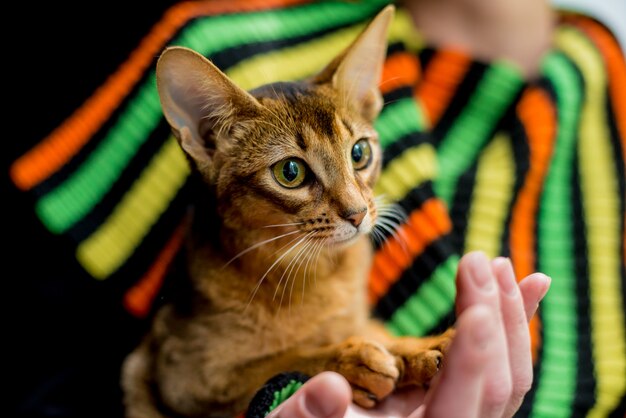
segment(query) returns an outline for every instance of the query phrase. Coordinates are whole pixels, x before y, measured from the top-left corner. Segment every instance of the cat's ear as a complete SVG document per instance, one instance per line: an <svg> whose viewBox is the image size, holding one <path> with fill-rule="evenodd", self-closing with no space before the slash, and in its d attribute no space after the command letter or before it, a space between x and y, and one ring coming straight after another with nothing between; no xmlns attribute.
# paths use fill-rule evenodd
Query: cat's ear
<svg viewBox="0 0 626 418"><path fill-rule="evenodd" d="M231 80L206 58L190 49L179 47L173 47L165 50L158 61L156 70L158 90L164 115L171 126L182 148L201 171L210 164L219 140L229 134L235 125L255 116L261 107L258 101L248 93L234 84Z"/></svg>
<svg viewBox="0 0 626 418"><path fill-rule="evenodd" d="M313 82L331 82L334 88L338 90L343 98L347 100L360 111L363 116L370 121L376 118L382 108L383 102L378 86L382 74L387 48L387 37L388 29L393 19L395 9L394 5L389 5L380 12L358 37L342 54L337 57L315 78Z"/></svg>

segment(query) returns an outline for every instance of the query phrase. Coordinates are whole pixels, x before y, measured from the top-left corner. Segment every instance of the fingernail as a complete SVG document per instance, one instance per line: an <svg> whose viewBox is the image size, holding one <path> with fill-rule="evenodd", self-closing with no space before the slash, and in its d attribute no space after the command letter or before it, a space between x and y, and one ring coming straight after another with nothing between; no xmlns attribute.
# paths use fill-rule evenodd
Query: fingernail
<svg viewBox="0 0 626 418"><path fill-rule="evenodd" d="M494 284L491 275L492 277L491 267L489 261L484 253L478 251L473 257L472 262L470 265L469 273L475 284L479 287L485 290L491 290Z"/></svg>
<svg viewBox="0 0 626 418"><path fill-rule="evenodd" d="M518 288L513 271L512 265L509 259L504 257L497 257L493 262L494 269L496 270L496 277L498 281L499 287L502 292L510 296L513 296L517 294L517 290Z"/></svg>
<svg viewBox="0 0 626 418"><path fill-rule="evenodd" d="M538 300L538 303L544 298L548 291L552 280L551 277L543 274L542 273L541 277L544 283L543 284L543 290Z"/></svg>

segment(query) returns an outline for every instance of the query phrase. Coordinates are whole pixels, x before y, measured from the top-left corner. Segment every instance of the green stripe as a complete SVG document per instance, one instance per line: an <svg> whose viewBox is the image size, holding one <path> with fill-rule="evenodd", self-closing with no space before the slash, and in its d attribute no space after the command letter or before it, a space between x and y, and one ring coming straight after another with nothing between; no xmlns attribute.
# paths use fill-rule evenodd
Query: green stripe
<svg viewBox="0 0 626 418"><path fill-rule="evenodd" d="M517 94L522 86L523 80L517 69L505 63L499 63L488 68L471 98L442 141L438 149L439 176L435 184L435 192L450 206L459 176L472 165L485 142L489 139L489 135Z"/></svg>
<svg viewBox="0 0 626 418"><path fill-rule="evenodd" d="M411 133L423 131L427 127L422 109L412 97L410 98L404 98L390 104L385 107L375 123L375 128L379 134L379 139L382 147L385 148L393 143L402 137Z"/></svg>
<svg viewBox="0 0 626 418"><path fill-rule="evenodd" d="M116 123L81 166L64 182L37 202L36 210L43 223L54 233L63 233L91 211L116 182L127 165L158 124L162 117L153 70L147 77ZM194 20L173 43L190 47L208 56L230 47L257 42L264 42L301 36L365 19L387 4L389 0L371 0L364 4L354 5L344 2L332 2L308 5L294 8L247 14L225 15Z"/></svg>
<svg viewBox="0 0 626 418"><path fill-rule="evenodd" d="M271 404L265 414L268 414L289 398L301 387L302 387L303 383L295 380L290 380L286 386L274 392L272 404Z"/></svg>
<svg viewBox="0 0 626 418"><path fill-rule="evenodd" d="M441 321L453 309L454 301L456 295L455 278L459 260L458 255L452 255L435 270L432 274L406 302L394 312L392 316L386 323L387 328L393 335L404 335L423 336Z"/></svg>
<svg viewBox="0 0 626 418"><path fill-rule="evenodd" d="M546 57L542 70L554 87L557 99L559 128L556 139L555 150L545 183L539 209L538 238L538 269L552 277L551 288L542 303L543 349L540 372L532 410L532 417L570 417L576 384L577 364L577 330L574 256L574 231L572 223L572 181L578 121L581 104L581 88L576 71L571 63L562 55L554 53Z"/></svg>

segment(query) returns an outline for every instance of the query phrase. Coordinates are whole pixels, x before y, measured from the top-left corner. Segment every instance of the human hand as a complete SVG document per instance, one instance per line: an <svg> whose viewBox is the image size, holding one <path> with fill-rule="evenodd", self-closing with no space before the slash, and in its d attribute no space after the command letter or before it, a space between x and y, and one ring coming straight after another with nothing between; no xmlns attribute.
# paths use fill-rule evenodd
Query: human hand
<svg viewBox="0 0 626 418"><path fill-rule="evenodd" d="M531 274L517 285L510 261L501 257L490 262L484 254L475 252L465 255L460 261L457 279L457 333L444 362L443 368L427 392L417 389L398 391L371 410L365 410L351 403L351 390L346 380L338 374L328 372L315 376L267 417L318 418L352 418L377 417L400 418L479 417L492 418L511 417L519 407L532 382L532 366L527 322L534 314L540 301L546 295L551 279L540 273Z"/></svg>

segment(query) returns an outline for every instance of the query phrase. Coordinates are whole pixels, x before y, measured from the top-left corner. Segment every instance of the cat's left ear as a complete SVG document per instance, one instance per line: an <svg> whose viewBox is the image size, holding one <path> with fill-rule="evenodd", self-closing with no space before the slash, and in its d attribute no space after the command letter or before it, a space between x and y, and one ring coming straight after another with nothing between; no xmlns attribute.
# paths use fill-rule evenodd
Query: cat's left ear
<svg viewBox="0 0 626 418"><path fill-rule="evenodd" d="M158 91L164 114L185 153L189 156L196 168L205 173L212 167L213 156L219 148L229 146L229 138L237 126L241 126L258 115L261 106L255 98L237 86L211 62L195 51L181 47L173 47L165 50L159 59L156 70Z"/></svg>
<svg viewBox="0 0 626 418"><path fill-rule="evenodd" d="M383 102L378 86L381 77L387 50L387 37L388 29L393 19L395 8L392 4L382 10L348 48L334 60L315 78L314 82L322 83L330 81L333 87L338 90L343 98L349 101L352 106L356 107L367 120L372 121L376 118L382 108Z"/></svg>

